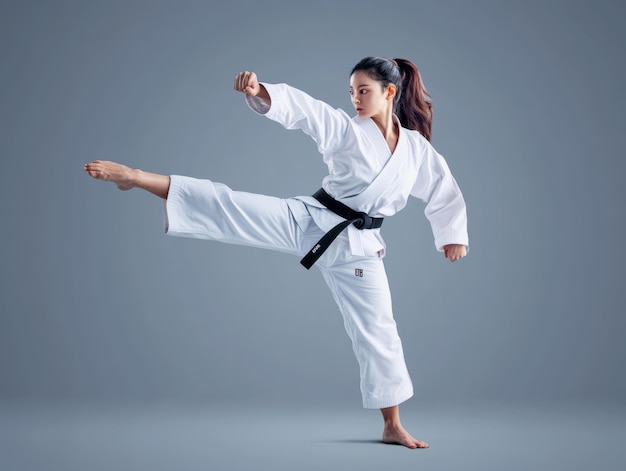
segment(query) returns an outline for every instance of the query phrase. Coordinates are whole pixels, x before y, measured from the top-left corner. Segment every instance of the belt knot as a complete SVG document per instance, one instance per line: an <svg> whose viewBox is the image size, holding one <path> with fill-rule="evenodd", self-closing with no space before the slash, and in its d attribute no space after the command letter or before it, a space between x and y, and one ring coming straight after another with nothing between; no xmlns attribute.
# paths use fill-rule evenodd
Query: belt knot
<svg viewBox="0 0 626 471"><path fill-rule="evenodd" d="M355 215L358 216L358 219L354 220L353 224L358 230L368 229L372 228L373 224L373 218L371 217L366 213L363 212L359 212Z"/></svg>

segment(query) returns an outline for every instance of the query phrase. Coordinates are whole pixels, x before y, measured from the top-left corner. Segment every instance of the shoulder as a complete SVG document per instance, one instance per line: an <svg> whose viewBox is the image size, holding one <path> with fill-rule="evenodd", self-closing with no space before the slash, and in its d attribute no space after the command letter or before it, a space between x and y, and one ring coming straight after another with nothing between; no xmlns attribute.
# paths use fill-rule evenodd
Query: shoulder
<svg viewBox="0 0 626 471"><path fill-rule="evenodd" d="M425 148L432 147L432 144L419 132L415 130L410 129L403 127L401 127L402 132L407 139L413 146L421 148Z"/></svg>
<svg viewBox="0 0 626 471"><path fill-rule="evenodd" d="M413 140L421 141L426 140L422 134L415 130L409 129L402 126L401 128L402 132L404 132L407 137Z"/></svg>

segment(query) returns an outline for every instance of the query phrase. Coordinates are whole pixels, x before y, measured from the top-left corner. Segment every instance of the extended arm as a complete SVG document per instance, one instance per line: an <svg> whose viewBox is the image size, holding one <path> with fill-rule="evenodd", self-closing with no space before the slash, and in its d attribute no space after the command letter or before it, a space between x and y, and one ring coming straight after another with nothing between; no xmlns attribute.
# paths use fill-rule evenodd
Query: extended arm
<svg viewBox="0 0 626 471"><path fill-rule="evenodd" d="M259 82L255 74L251 72L242 72L235 78L235 90L246 94L246 100L251 109L280 124L287 129L299 129L312 138L316 143L320 153L325 154L342 145L345 141L351 118L342 110L333 108L323 101L314 98L302 91L283 83L276 84L264 83Z"/></svg>

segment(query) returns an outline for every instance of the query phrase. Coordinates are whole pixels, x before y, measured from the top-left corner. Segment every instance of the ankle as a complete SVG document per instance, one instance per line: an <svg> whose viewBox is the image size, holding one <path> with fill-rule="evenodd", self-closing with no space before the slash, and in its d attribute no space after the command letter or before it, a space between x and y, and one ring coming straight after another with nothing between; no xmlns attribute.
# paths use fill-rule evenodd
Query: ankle
<svg viewBox="0 0 626 471"><path fill-rule="evenodd" d="M401 423L399 420L395 419L391 419L389 420L385 420L384 422L384 426L386 429L393 430L398 430L403 428Z"/></svg>
<svg viewBox="0 0 626 471"><path fill-rule="evenodd" d="M128 177L127 183L129 187L136 188L141 188L144 183L146 178L146 173L139 169L129 168L127 173Z"/></svg>
<svg viewBox="0 0 626 471"><path fill-rule="evenodd" d="M401 427L399 409L397 405L392 407L386 408L381 409L382 414L385 427L392 428L396 428Z"/></svg>

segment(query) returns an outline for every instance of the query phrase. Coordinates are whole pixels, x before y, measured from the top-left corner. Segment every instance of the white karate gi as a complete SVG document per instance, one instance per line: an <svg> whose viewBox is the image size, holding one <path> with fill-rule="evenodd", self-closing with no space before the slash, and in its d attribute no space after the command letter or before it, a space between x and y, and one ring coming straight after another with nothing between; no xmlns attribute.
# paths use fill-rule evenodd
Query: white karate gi
<svg viewBox="0 0 626 471"><path fill-rule="evenodd" d="M446 244L468 245L466 210L462 194L445 161L419 132L401 128L397 146L392 154L380 130L372 120L353 117L288 85L263 83L271 98L271 106L257 98L246 96L247 103L255 111L279 123L288 129L299 129L313 138L329 170L321 185L329 194L356 210L377 217L391 216L404 207L410 195L426 201L425 214L431 223L436 249L442 251ZM321 272L340 310L360 368L362 400L364 408L382 408L396 405L413 396L413 386L406 367L401 343L393 317L390 292L383 263L385 244L379 229L359 230L351 224L332 244L315 265ZM170 235L199 238L288 252L301 257L330 229L343 220L310 196L300 196L284 199L235 191L220 183L173 175L165 208L165 232Z"/></svg>

